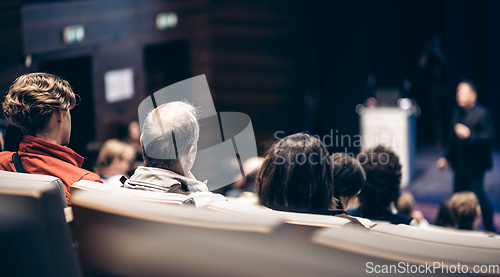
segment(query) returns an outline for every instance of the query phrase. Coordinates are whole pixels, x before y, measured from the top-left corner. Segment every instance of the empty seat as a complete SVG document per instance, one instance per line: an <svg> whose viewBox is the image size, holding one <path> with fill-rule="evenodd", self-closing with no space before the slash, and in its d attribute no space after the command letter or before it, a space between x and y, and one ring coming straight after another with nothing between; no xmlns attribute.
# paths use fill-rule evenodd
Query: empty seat
<svg viewBox="0 0 500 277"><path fill-rule="evenodd" d="M395 236L373 231L367 232L360 232L356 230L333 228L326 228L317 232L313 237L314 242L322 245L339 248L348 249L377 258L383 257L385 259L400 262L407 262L417 264L432 264L436 262L447 264L456 264L459 262L463 265L468 265L472 271L474 265L496 265L500 259L500 248L494 249L488 249L473 247L466 247L439 243L428 241L410 239L403 237ZM379 228L378 224L375 228Z"/></svg>
<svg viewBox="0 0 500 277"><path fill-rule="evenodd" d="M66 205L66 201L62 181L58 178L50 176L0 171L0 276L80 276L79 266L75 250L72 245L70 230L66 222L63 210Z"/></svg>
<svg viewBox="0 0 500 277"><path fill-rule="evenodd" d="M324 227L343 226L351 222L348 219L332 216L301 213L277 211L268 208L235 201L223 201L219 202L215 202L208 205L207 209L218 211L251 215L267 217L279 219L291 224Z"/></svg>
<svg viewBox="0 0 500 277"><path fill-rule="evenodd" d="M500 240L489 237L486 233L475 231L457 230L449 228L421 228L405 225L379 224L372 229L371 231L385 234L417 240L460 246L480 248L500 250Z"/></svg>

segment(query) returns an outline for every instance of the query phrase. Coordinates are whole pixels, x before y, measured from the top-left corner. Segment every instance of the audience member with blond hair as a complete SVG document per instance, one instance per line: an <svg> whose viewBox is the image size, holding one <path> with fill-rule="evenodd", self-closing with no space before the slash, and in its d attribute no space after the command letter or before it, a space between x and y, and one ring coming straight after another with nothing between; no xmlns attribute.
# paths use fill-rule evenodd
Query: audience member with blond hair
<svg viewBox="0 0 500 277"><path fill-rule="evenodd" d="M21 128L24 134L23 140L19 146L19 152L11 152L5 151L0 153L0 170L36 174L52 175L61 179L64 185L67 203L70 201L70 185L80 180L88 180L102 182L99 176L81 168L84 158L66 146L70 142L71 126L71 119L70 110L77 105L77 96L68 82L55 75L44 73L31 73L19 77L14 81L9 90L2 105L5 116L11 123Z"/></svg>
<svg viewBox="0 0 500 277"><path fill-rule="evenodd" d="M422 212L422 211L414 209L415 204L415 200L412 194L408 191L404 191L400 195L396 204L396 207L399 213L405 215L413 217L419 224L419 226L426 226L430 225L428 221L425 218Z"/></svg>
<svg viewBox="0 0 500 277"><path fill-rule="evenodd" d="M478 200L476 196L473 192L467 191L463 192L458 192L453 195L449 202L449 206L450 214L454 224L454 227L458 229L471 230L477 230L477 220L480 214L480 209Z"/></svg>
<svg viewBox="0 0 500 277"><path fill-rule="evenodd" d="M129 144L116 139L110 139L104 143L99 153L96 165L94 171L100 176L104 183L117 186L122 186L121 177L126 175L129 170L131 165L135 159L135 148Z"/></svg>

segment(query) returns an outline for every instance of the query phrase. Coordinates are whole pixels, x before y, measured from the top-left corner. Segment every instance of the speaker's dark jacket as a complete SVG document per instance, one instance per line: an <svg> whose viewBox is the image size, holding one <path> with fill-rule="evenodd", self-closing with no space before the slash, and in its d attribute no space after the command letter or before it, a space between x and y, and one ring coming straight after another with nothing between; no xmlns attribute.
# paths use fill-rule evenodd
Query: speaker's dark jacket
<svg viewBox="0 0 500 277"><path fill-rule="evenodd" d="M493 125L487 109L480 104L476 104L472 109L465 111L460 108L455 109L452 117L447 145L445 151L444 157L448 160L455 172L460 172L467 175L477 175L484 174L484 171L492 167L492 158L490 144L493 138ZM467 126L471 131L470 136L466 139L462 139L458 138L454 130L455 123L461 123Z"/></svg>

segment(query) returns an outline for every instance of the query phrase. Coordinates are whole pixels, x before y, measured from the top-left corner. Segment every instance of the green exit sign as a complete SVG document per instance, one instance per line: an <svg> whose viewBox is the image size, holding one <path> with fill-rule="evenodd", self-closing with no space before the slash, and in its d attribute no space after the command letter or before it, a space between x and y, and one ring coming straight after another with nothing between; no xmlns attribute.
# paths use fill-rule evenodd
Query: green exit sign
<svg viewBox="0 0 500 277"><path fill-rule="evenodd" d="M178 19L177 15L175 13L171 12L167 12L165 13L161 13L156 16L156 26L159 31L173 28L177 25Z"/></svg>
<svg viewBox="0 0 500 277"><path fill-rule="evenodd" d="M68 26L63 29L63 39L65 44L72 44L82 42L85 36L85 32L84 27L83 25L74 25L72 26Z"/></svg>

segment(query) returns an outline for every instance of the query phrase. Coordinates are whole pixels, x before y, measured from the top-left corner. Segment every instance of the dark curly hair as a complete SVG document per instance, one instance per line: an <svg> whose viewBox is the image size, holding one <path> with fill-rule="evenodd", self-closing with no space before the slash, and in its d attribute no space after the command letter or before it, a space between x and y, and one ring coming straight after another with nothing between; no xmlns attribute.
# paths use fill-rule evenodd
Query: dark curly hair
<svg viewBox="0 0 500 277"><path fill-rule="evenodd" d="M318 139L305 133L292 134L277 142L269 149L257 178L256 187L257 193L261 204L275 210L297 212L320 213L324 213L333 208L336 204L333 193L333 183L331 167L327 149L322 142Z"/></svg>
<svg viewBox="0 0 500 277"><path fill-rule="evenodd" d="M360 209L361 216L368 213L374 215L386 212L392 202L396 203L400 194L401 166L398 156L392 151L382 146L379 146L358 155L358 159L364 169L366 177L366 183L359 195Z"/></svg>

